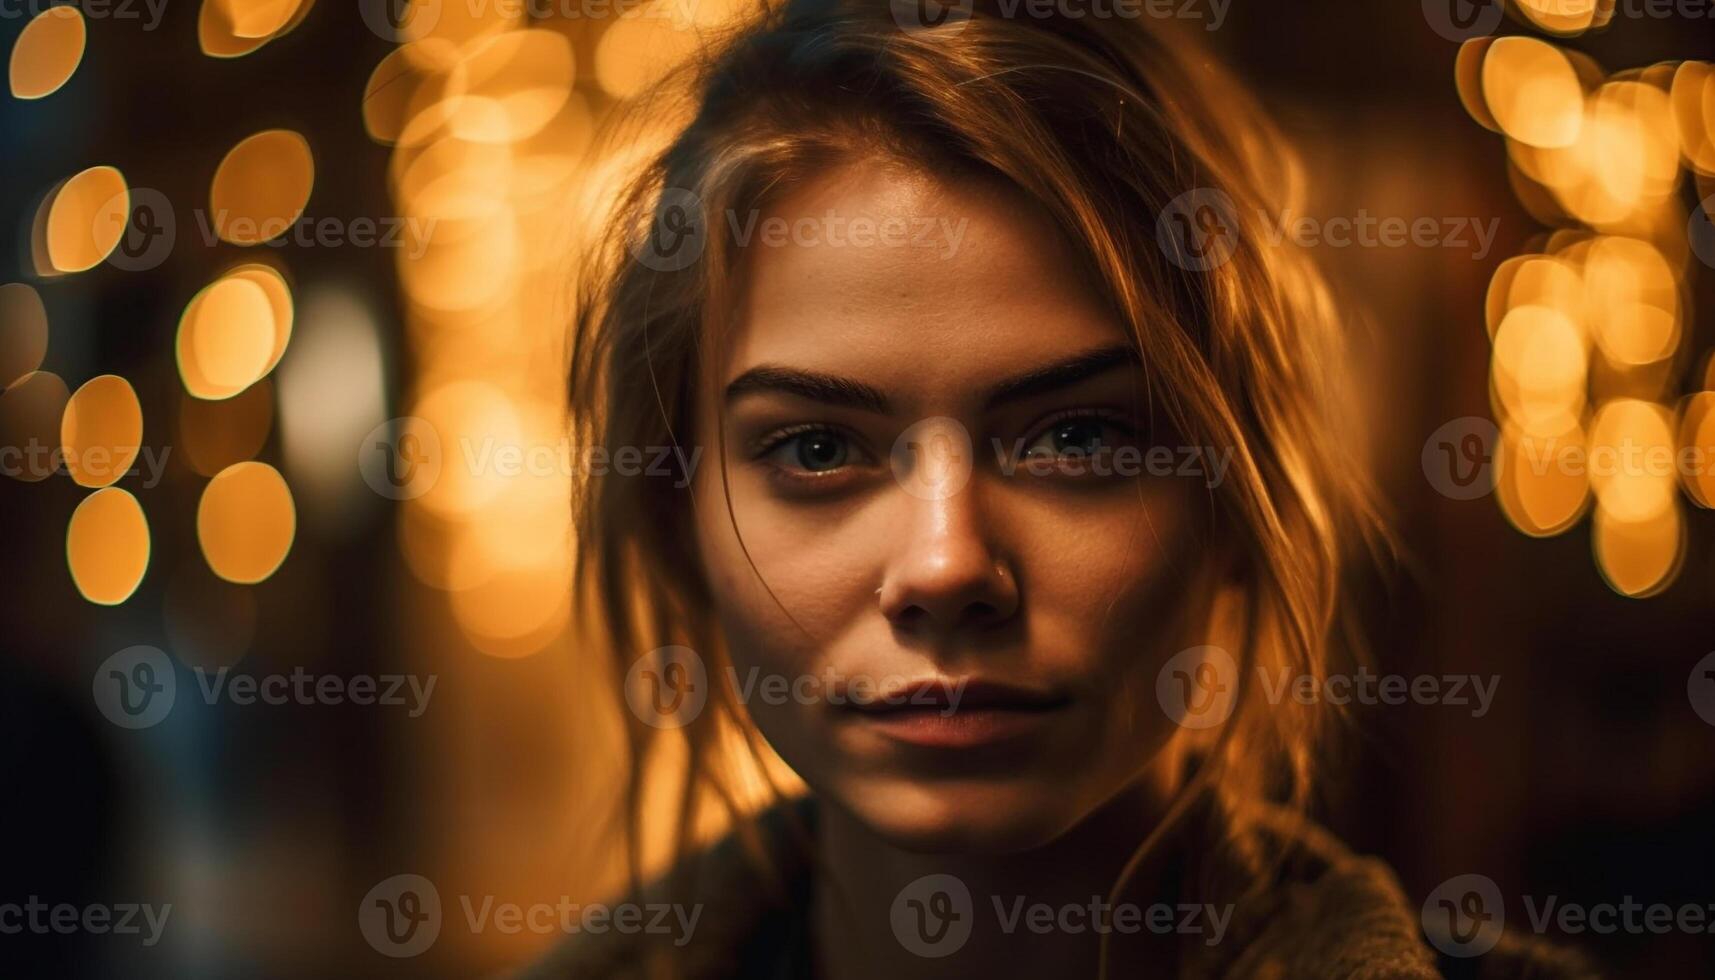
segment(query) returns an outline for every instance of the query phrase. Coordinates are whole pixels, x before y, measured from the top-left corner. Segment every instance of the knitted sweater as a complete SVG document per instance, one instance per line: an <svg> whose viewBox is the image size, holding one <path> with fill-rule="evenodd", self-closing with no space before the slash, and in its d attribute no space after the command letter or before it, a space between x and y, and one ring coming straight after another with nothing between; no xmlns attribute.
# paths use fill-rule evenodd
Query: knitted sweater
<svg viewBox="0 0 1715 980"><path fill-rule="evenodd" d="M1392 871L1378 859L1355 856L1326 831L1280 812L1264 820L1257 835L1273 852L1268 881L1232 904L1231 920L1221 942L1210 945L1195 937L1182 943L1177 975L1184 980L1227 978L1231 980L1430 980L1444 977L1477 980L1592 980L1599 976L1580 956L1533 939L1506 934L1493 950L1468 960L1437 955L1424 940L1417 909L1408 903ZM804 800L765 812L758 821L762 847L778 877L771 882L736 837L731 836L694 858L695 877L688 900L701 908L692 937L680 947L658 935L613 932L576 934L520 975L520 980L651 978L662 957L670 954L684 980L807 980L812 976L809 913L815 878L814 860L802 843L814 828L815 805ZM673 901L664 881L627 900L641 904ZM1233 881L1236 859L1220 870ZM1199 880L1222 880L1220 873Z"/></svg>

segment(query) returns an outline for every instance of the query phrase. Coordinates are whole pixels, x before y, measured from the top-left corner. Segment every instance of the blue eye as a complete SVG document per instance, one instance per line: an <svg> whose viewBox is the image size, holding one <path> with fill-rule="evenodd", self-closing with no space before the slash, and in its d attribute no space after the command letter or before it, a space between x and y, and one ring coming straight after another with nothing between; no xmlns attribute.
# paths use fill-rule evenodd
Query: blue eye
<svg viewBox="0 0 1715 980"><path fill-rule="evenodd" d="M781 469L817 474L827 473L847 466L852 460L853 451L849 438L838 432L830 429L812 428L782 435L768 446L762 456Z"/></svg>
<svg viewBox="0 0 1715 980"><path fill-rule="evenodd" d="M1086 414L1065 417L1053 422L1025 448L1025 458L1054 459L1069 457L1092 456L1114 449L1128 437L1121 427L1099 416Z"/></svg>

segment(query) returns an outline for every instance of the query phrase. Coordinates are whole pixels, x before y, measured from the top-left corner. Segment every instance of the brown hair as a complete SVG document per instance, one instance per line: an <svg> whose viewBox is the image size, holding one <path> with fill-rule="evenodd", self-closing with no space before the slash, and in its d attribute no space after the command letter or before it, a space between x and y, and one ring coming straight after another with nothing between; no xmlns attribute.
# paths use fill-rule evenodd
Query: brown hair
<svg viewBox="0 0 1715 980"><path fill-rule="evenodd" d="M673 81L689 119L632 182L584 283L569 364L575 437L586 444L649 446L694 442L695 393L710 335L720 327L735 255L712 221L701 255L681 269L636 260L658 229L668 199L699 202L706 216L753 209L775 188L854 154L896 159L951 180L967 173L1002 179L1045 211L1079 252L1093 283L1137 342L1150 386L1182 434L1234 452L1228 477L1215 493L1216 518L1238 556L1225 593L1239 637L1239 702L1227 723L1207 734L1182 729L1175 737L1176 818L1196 799L1213 800L1235 841L1247 810L1264 801L1305 802L1330 709L1246 696L1256 666L1324 678L1338 630L1343 573L1353 548L1380 524L1339 424L1344 416L1341 321L1316 270L1291 243L1270 246L1264 218L1294 204L1299 176L1279 138L1239 89L1207 61L1135 20L1006 17L986 3L935 26L917 28L901 15L917 8L873 0L805 0L767 9ZM591 642L612 647L621 671L656 647L680 643L721 664L719 632L695 547L691 492L680 481L607 475L579 488L577 583ZM720 801L743 829L746 809L734 774L733 735L765 754L733 692L717 684L707 709L686 728L666 734L632 719L630 814L641 820L644 769L655 739L683 737L690 763L680 774L676 846L682 846L706 800ZM1220 204L1237 246L1225 262L1199 263L1158 232L1158 218L1187 195Z"/></svg>

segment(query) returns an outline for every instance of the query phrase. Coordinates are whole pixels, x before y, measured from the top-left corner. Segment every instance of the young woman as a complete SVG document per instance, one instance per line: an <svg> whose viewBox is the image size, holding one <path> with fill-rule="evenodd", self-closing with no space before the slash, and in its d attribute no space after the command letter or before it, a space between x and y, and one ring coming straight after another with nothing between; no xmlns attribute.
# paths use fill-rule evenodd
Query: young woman
<svg viewBox="0 0 1715 980"><path fill-rule="evenodd" d="M1340 319L1305 256L1264 233L1295 185L1280 142L1224 76L1137 18L1046 16L1028 3L955 8L854 0L792 3L767 12L695 69L687 120L639 175L587 285L569 372L578 436L592 446L679 447L680 473L600 476L579 493L581 576L593 639L611 647L630 683L635 819L673 814L682 858L643 894L697 913L685 936L639 929L578 936L538 967L542 976L824 977L1055 976L1436 977L1416 908L1383 865L1356 857L1298 816L1312 786L1328 708L1266 699L1258 674L1324 677L1334 669L1347 565L1380 537L1342 422ZM801 783L755 813L751 782L779 768L745 758L779 757ZM711 805L727 808L732 834L711 848L692 842ZM672 759L683 759L675 800L641 790Z"/></svg>

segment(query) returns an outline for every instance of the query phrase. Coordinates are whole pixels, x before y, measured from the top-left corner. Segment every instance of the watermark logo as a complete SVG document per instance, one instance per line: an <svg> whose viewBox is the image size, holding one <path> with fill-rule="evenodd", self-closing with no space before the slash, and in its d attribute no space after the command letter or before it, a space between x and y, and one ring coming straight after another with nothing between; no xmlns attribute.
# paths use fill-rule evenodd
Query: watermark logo
<svg viewBox="0 0 1715 980"><path fill-rule="evenodd" d="M408 416L391 419L375 427L363 438L358 450L359 469L364 481L378 494L390 500L407 500L422 496L435 486L442 469L441 443L435 428L424 419Z"/></svg>
<svg viewBox="0 0 1715 980"><path fill-rule="evenodd" d="M1688 219L1687 236L1690 246L1694 252L1707 267L1715 268L1715 193L1702 200L1698 207L1692 211Z"/></svg>
<svg viewBox="0 0 1715 980"><path fill-rule="evenodd" d="M1494 449L1498 442L1498 429L1492 421L1483 417L1468 416L1449 421L1434 431L1424 443L1420 457L1421 467L1430 484L1442 495L1455 500L1471 500L1487 495L1494 487Z"/></svg>
<svg viewBox="0 0 1715 980"><path fill-rule="evenodd" d="M358 911L359 928L369 945L383 955L395 958L410 958L421 954L431 947L439 935L442 923L441 900L437 889L430 880L420 875L407 873L392 876L375 885L363 898Z"/></svg>
<svg viewBox="0 0 1715 980"><path fill-rule="evenodd" d="M951 31L962 31L972 17L973 0L889 0L890 11L895 22L901 29L909 31L940 29L944 32Z"/></svg>
<svg viewBox="0 0 1715 980"><path fill-rule="evenodd" d="M678 729L693 722L705 707L709 694L709 680L706 667L701 657L689 647L670 645L657 648L635 662L628 671L625 686L626 698L634 714L645 723L660 729Z"/></svg>
<svg viewBox="0 0 1715 980"><path fill-rule="evenodd" d="M1498 885L1488 877L1475 873L1456 876L1442 883L1426 898L1421 913L1423 928L1430 942L1442 952L1450 956L1464 958L1479 956L1489 952L1500 941L1505 921L1504 903Z"/></svg>
<svg viewBox="0 0 1715 980"><path fill-rule="evenodd" d="M906 950L924 958L941 958L957 952L969 940L974 923L974 906L968 887L958 877L948 874L931 874L919 878L906 885L895 898L890 909L890 922L896 938Z"/></svg>
<svg viewBox="0 0 1715 980"><path fill-rule="evenodd" d="M92 683L93 698L98 709L113 724L126 729L146 729L160 723L172 709L177 694L177 679L172 661L164 651L152 646L140 645L124 649L107 658L96 670Z"/></svg>
<svg viewBox="0 0 1715 980"><path fill-rule="evenodd" d="M647 233L632 245L633 256L644 266L658 272L676 272L688 267L700 258L707 241L708 229L700 196L692 191L680 188L667 188L662 193Z"/></svg>
<svg viewBox="0 0 1715 980"><path fill-rule="evenodd" d="M1182 727L1193 729L1207 729L1223 724L1231 715L1236 705L1239 677L1238 667L1231 655L1220 646L1206 645L1183 650L1168 660L1157 673L1156 686L1157 700L1169 718Z"/></svg>
<svg viewBox="0 0 1715 980"><path fill-rule="evenodd" d="M449 0L358 0L359 14L367 28L378 37L391 44L403 44L414 39L427 36L439 22L442 14L442 4Z"/></svg>
<svg viewBox="0 0 1715 980"><path fill-rule="evenodd" d="M1494 33L1503 18L1502 3L1498 0L1422 0L1422 9L1426 22L1435 33L1448 41L1459 42Z"/></svg>
<svg viewBox="0 0 1715 980"><path fill-rule="evenodd" d="M152 188L138 187L128 191L130 210L118 242L107 258L109 264L126 271L146 271L160 266L171 253L176 241L177 225L173 208L164 194ZM122 206L121 196L107 203L97 214L104 215Z"/></svg>
<svg viewBox="0 0 1715 980"><path fill-rule="evenodd" d="M949 417L937 416L921 420L904 430L895 441L890 454L890 463L895 479L906 492L922 500L936 501L948 499L963 490L971 478L974 455L969 433L961 423Z"/></svg>
<svg viewBox="0 0 1715 980"><path fill-rule="evenodd" d="M1715 727L1715 652L1711 652L1699 660L1693 667L1687 680L1687 693L1693 709L1704 722Z"/></svg>
<svg viewBox="0 0 1715 980"><path fill-rule="evenodd" d="M1178 268L1188 271L1209 271L1223 265L1232 258L1239 245L1237 211L1230 197L1223 191L1213 188L1196 188L1176 196L1158 214L1156 226L1157 243L1164 255Z"/></svg>

